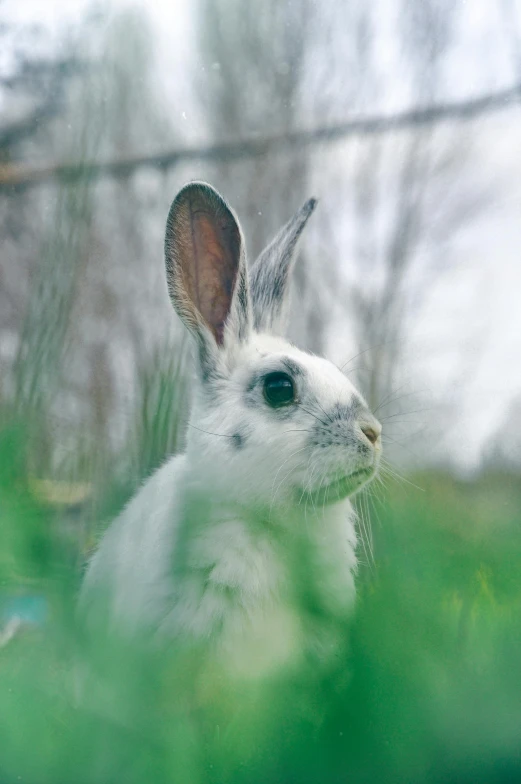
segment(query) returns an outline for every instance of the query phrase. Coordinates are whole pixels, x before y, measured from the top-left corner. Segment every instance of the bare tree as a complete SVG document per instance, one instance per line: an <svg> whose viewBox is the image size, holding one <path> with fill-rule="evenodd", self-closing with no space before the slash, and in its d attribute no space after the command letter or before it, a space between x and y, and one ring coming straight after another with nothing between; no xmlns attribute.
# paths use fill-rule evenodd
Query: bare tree
<svg viewBox="0 0 521 784"><path fill-rule="evenodd" d="M448 240L483 202L467 173L469 138L448 125L436 129L420 122L386 135L363 135L326 146L275 147L249 159L204 163L186 174L210 177L236 207L245 226L251 259L310 194L323 198L303 243L291 337L312 350L323 353L333 308L349 323L361 356L356 362L371 404L376 407L391 392L404 365L403 348L411 321L431 283L446 269ZM0 205L17 228L3 234L1 262L0 355L4 328L21 335L16 366L16 395L20 403L44 396L60 414L80 420L93 440L105 440L110 430L126 431L137 376L164 338L169 345L169 311L160 262L164 214L176 184L166 177L159 164L152 170L127 170L112 179L67 181L65 169L58 183L41 182L33 191L2 195ZM257 140L386 113L388 85L399 84L405 106L425 108L444 101L443 66L455 26L455 12L449 0L402 1L393 34L402 57L388 75L381 64L381 8L359 0L319 5L311 0L251 0L199 0L197 7L197 97L212 141ZM90 34L74 56L88 66L60 80L66 100L53 104L33 135L22 135L8 156L24 155L31 138L31 156L48 160L133 158L172 148L177 133L170 120L153 61L153 42L144 18L136 11L125 11L98 37ZM345 271L352 271L354 280L345 283ZM20 312L28 314L22 328Z"/></svg>
<svg viewBox="0 0 521 784"><path fill-rule="evenodd" d="M222 141L269 136L298 129L302 126L304 97L319 8L312 0L300 0L296 3L260 0L244 3L240 0L201 0L198 12L200 49L203 67L197 84L212 138ZM254 258L288 218L308 197L310 159L306 150L268 151L262 158L216 166L215 183L238 208L245 228L250 257ZM322 322L314 298L317 292L310 287L310 259L304 255L297 268L296 287L299 292L299 307L295 309L296 323L293 327L301 342L317 352L323 348Z"/></svg>
<svg viewBox="0 0 521 784"><path fill-rule="evenodd" d="M348 220L345 205L351 203L354 240L350 257L356 275L348 288L342 285L339 265L346 262L345 246L336 262L322 247L316 259L306 254L297 284L300 292L295 333L311 350L325 350L325 328L332 302L344 302L344 318L351 323L355 343L363 353L358 362L360 379L373 406L377 406L399 376L408 321L420 307L432 281L443 272L448 239L482 206L483 196L467 178L469 135L459 130L424 126L395 132L387 137L363 137L350 143L354 168L339 165L319 145L312 152L269 153L255 161L227 163L217 169L215 180L245 216L247 238L254 256L290 210L302 201L317 173L323 171L321 182L327 195L326 178L344 181L336 190L336 203L328 202L316 214L322 237L338 235L331 223L333 211L339 224ZM199 88L212 136L219 141L269 135L276 131L310 127L319 122L382 110L390 84L381 64L382 35L381 8L364 2L330 4L326 9L310 2L239 3L220 0L200 0L199 31L203 65ZM443 66L455 27L456 9L448 0L429 0L421 5L405 0L399 6L395 31L402 54L392 81L399 80L405 102L414 107L427 107L443 98ZM338 150L336 160L346 159Z"/></svg>
<svg viewBox="0 0 521 784"><path fill-rule="evenodd" d="M37 26L18 29L6 14L4 4L0 2L0 47L6 55L0 70L0 101L2 108L0 120L0 167L28 156L38 158L38 150L47 147L52 126L65 107L67 93L72 80L85 73L86 65L78 50L63 41L58 54L50 48L47 31ZM15 188L0 195L0 364L3 380L7 377L6 366L15 350L30 283L37 259L41 254L38 246L42 226L39 194L18 192ZM3 384L5 397L8 384ZM7 353L3 349L3 345L9 346ZM13 394L12 384L8 394Z"/></svg>
<svg viewBox="0 0 521 784"><path fill-rule="evenodd" d="M147 394L152 394L149 356L159 358L162 352L177 351L172 344L171 312L164 284L161 260L163 220L157 220L158 211L165 211L170 197L164 175L159 172L147 177L139 174L98 184L94 190L95 204L85 243L88 262L82 269L74 297L68 335L70 343L65 360L64 380L74 399L83 401L83 422L87 424L95 449L99 454L119 448L133 427L132 412L141 397L139 368L148 367ZM96 153L110 158L160 149L176 138L155 79L152 38L147 18L136 8L117 14L106 29L102 46L96 47L97 75L87 88L103 104L95 110L96 122L102 124ZM81 122L82 111L79 107L74 122ZM165 358L157 363L169 364Z"/></svg>
<svg viewBox="0 0 521 784"><path fill-rule="evenodd" d="M2 103L2 115L0 119L0 163L7 161L20 152L21 146L36 135L41 134L53 119L63 110L67 85L71 78L85 67L77 52L63 44L61 56L46 54L46 32L37 26L25 28L23 35L18 34L8 16L1 10L4 3L0 1L0 47L9 53L0 72L0 99Z"/></svg>
<svg viewBox="0 0 521 784"><path fill-rule="evenodd" d="M30 411L39 431L37 441L38 471L51 471L56 448L74 453L103 455L114 448L116 432L120 441L131 427L129 420L136 382L136 367L162 341L171 346L167 315L171 314L164 285L157 286L162 274L160 229L154 219L157 206L165 200L163 174L156 174L151 188L139 175L110 183L97 183L81 177L69 183L65 177L31 192L4 195L5 210L16 215L21 202L27 205L22 223L1 261L10 276L18 266L27 226L33 227L27 244L28 270L26 286L20 291L16 311L25 314L22 322L6 325L17 334L13 387L7 392L25 418ZM109 156L155 149L171 140L171 127L155 87L151 56L151 41L145 20L134 11L117 16L102 37L86 35L76 52L89 66L67 82L65 104L33 142L32 155L86 161L101 153ZM157 263L150 264L151 238ZM3 285L2 296L10 297Z"/></svg>
<svg viewBox="0 0 521 784"><path fill-rule="evenodd" d="M460 129L438 129L433 126L413 129L385 139L362 140L359 144L353 187L356 236L353 262L357 268L356 281L348 297L353 309L353 324L357 342L362 352L357 361L360 379L373 409L388 398L403 367L403 352L411 322L432 286L433 281L445 271L449 238L483 206L483 192L469 176L471 140L467 132ZM454 28L456 10L451 2L429 0L421 5L405 0L401 6L398 29L402 44L404 74L407 78L409 99L415 106L429 105L439 99L443 89L442 69ZM379 87L370 81L375 72L376 35L366 34L367 42L363 50L366 58L365 77L370 83L366 93L374 93ZM369 16L371 11L366 5L360 12ZM369 18L365 24L366 31L370 30L371 22Z"/></svg>

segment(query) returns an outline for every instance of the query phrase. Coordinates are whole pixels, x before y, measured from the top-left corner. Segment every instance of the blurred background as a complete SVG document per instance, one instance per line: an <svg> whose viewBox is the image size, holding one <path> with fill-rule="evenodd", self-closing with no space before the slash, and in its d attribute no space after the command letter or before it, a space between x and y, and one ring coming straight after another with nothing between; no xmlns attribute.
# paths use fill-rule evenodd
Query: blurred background
<svg viewBox="0 0 521 784"><path fill-rule="evenodd" d="M217 187L240 215L251 261L309 195L320 200L302 243L293 297L290 337L299 346L325 355L346 370L383 422L388 471L386 492L357 499L361 518L361 601L353 632L346 643L353 682L321 691L330 745L310 748L303 742L302 717L288 725L296 741L286 748L276 733L260 741L259 719L250 723L250 747L232 732L219 758L229 766L220 780L195 753L187 764L185 734L180 757L155 755L147 745L139 766L118 733L112 758L90 726L94 761L84 780L140 780L154 759L156 780L186 768L186 781L231 780L254 746L264 750L248 770L248 781L339 780L350 770L352 781L521 781L521 530L521 311L518 303L521 286L521 3L517 0L327 0L173 0L169 2L0 0L0 581L0 648L5 726L0 726L7 782L22 773L35 781L80 780L66 747L86 733L72 718L61 679L73 597L83 564L101 529L143 478L180 447L190 399L188 349L166 293L163 262L164 225L171 200L186 180L203 178ZM24 754L28 737L35 755ZM41 713L31 709L37 693Z"/></svg>

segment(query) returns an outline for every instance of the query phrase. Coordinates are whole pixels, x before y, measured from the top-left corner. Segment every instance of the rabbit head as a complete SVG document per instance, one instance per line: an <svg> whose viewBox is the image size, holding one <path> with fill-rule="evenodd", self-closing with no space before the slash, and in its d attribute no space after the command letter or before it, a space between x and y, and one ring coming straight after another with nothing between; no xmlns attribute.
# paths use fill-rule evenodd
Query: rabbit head
<svg viewBox="0 0 521 784"><path fill-rule="evenodd" d="M380 427L361 395L335 364L296 348L281 336L287 308L288 290L298 239L317 203L312 198L301 208L248 270L242 232L235 214L218 193L207 184L194 182L184 187L175 198L168 215L165 244L167 281L174 308L196 341L198 378L194 383L192 411L187 436L187 454L194 481L207 491L245 507L304 507L304 498L315 506L334 503L355 492L376 473L381 450Z"/></svg>

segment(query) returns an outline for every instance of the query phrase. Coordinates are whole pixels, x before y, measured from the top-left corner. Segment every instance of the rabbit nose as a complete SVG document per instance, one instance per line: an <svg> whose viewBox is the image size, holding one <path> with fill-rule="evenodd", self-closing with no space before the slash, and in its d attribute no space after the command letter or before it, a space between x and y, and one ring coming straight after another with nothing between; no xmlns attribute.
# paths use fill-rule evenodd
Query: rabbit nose
<svg viewBox="0 0 521 784"><path fill-rule="evenodd" d="M381 425L376 422L370 424L366 423L362 423L360 426L362 432L371 444L375 445L381 433L382 429Z"/></svg>

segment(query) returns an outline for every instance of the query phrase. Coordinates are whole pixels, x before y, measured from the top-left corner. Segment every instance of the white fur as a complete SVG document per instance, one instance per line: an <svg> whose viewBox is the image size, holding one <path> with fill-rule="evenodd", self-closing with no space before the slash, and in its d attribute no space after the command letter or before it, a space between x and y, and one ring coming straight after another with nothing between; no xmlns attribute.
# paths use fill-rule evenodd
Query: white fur
<svg viewBox="0 0 521 784"><path fill-rule="evenodd" d="M145 632L156 639L176 639L180 644L205 643L236 672L257 673L294 663L310 652L322 654L335 645L334 627L349 615L355 596L354 582L356 537L354 513L348 496L376 471L381 445L370 446L360 427L365 423L379 428L356 389L334 364L301 351L279 337L251 332L246 340L228 339L226 348L216 352L217 378L207 385L196 383L185 453L168 461L145 484L108 531L88 568L81 594L81 610L96 620L102 607L110 627L132 634ZM262 385L253 382L289 361L303 370L294 377L300 404L276 413L262 399ZM312 595L317 613L308 613L303 595ZM360 469L369 470L361 479L343 480Z"/></svg>
<svg viewBox="0 0 521 784"><path fill-rule="evenodd" d="M240 353L231 374L230 396L225 405L211 406L200 393L194 404L188 432L186 454L170 459L143 487L108 531L87 572L81 597L84 608L100 593L108 596L110 622L127 631L150 630L185 640L209 640L237 667L249 667L261 641L278 641L255 666L261 670L296 657L307 648L293 580L300 567L294 556L302 549L310 561L301 565L305 577L317 592L324 614L337 619L348 614L353 602L356 539L353 508L347 498L332 504L316 506L311 499L294 497L307 488L316 488L339 473L349 471L349 455L337 453L314 457L306 452L307 427L314 418L304 411L288 426L268 422L261 412L249 411L241 401L242 381L255 368L275 363L278 355L298 359L308 371L321 408L326 409L338 401L349 404L358 396L352 385L335 366L322 359L302 353L284 341L267 336L257 336ZM229 450L223 460L223 436L232 431L241 414L252 427L250 444L238 452ZM317 647L316 630L309 630L309 647Z"/></svg>

